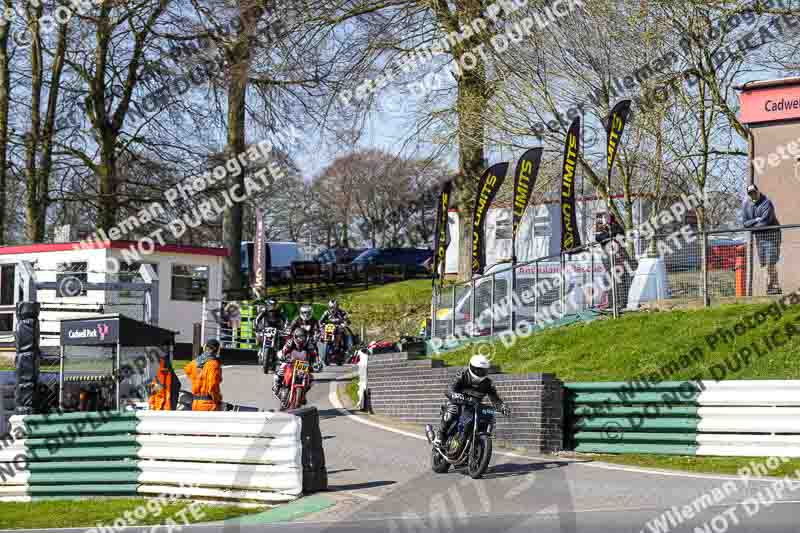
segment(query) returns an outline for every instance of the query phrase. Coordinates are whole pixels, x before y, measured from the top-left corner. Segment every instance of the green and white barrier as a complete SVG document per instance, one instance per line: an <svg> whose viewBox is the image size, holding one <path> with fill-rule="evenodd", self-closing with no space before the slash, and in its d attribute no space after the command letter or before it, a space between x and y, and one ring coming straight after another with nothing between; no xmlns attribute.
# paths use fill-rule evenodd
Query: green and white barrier
<svg viewBox="0 0 800 533"><path fill-rule="evenodd" d="M715 382L666 382L656 385L633 387L627 383L567 383L567 404L565 421L566 448L581 452L610 453L644 453L729 456L773 456L800 457L800 381L744 380Z"/></svg>
<svg viewBox="0 0 800 533"><path fill-rule="evenodd" d="M264 502L290 501L303 493L303 461L302 418L288 413L258 412L160 412L140 411L124 413L74 413L51 416L33 415L11 417L11 431L0 450L0 500L25 500L34 497L60 497L156 495L166 493L226 500L246 500Z"/></svg>

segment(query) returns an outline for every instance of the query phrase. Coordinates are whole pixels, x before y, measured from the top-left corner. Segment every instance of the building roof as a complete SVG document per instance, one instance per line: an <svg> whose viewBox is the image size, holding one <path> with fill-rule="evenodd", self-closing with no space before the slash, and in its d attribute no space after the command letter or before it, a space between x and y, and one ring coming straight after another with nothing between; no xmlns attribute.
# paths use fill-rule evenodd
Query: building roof
<svg viewBox="0 0 800 533"><path fill-rule="evenodd" d="M89 249L127 249L131 247L136 247L136 241L124 240L117 241L88 241L61 243L36 243L23 245L5 246L0 246L0 255L6 255L30 253L40 253ZM180 245L171 244L161 245L156 244L154 251L160 253L186 254L224 257L229 255L228 248L207 247Z"/></svg>
<svg viewBox="0 0 800 533"><path fill-rule="evenodd" d="M741 85L735 86L734 88L741 91L745 91L770 88L774 87L787 86L800 85L800 77L788 77L788 78L765 80L757 80L749 81Z"/></svg>

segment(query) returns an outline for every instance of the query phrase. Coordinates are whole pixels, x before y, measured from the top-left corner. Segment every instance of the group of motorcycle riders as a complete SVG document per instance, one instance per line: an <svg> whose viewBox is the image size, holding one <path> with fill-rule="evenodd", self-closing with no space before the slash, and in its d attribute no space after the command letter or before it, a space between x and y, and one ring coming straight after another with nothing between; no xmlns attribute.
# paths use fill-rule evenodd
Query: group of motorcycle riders
<svg viewBox="0 0 800 533"><path fill-rule="evenodd" d="M312 317L312 308L307 305L301 306L298 316L286 327L288 320L274 299L268 299L258 314L255 321L255 328L258 333L266 328L274 328L291 332L278 355L278 366L274 376L273 393L278 397L286 368L298 357L304 359L317 356L316 343L325 324L330 323L343 326L346 354L352 348L352 334L349 329L350 321L348 316L335 299L329 300L327 309L320 318L319 322ZM476 355L471 358L469 365L459 373L451 383L446 394L448 401L443 411L440 426L435 435L435 445L441 445L452 424L458 417L460 410L459 401L465 392L469 391L489 396L492 403L500 410L508 412L489 376L490 361L484 355Z"/></svg>
<svg viewBox="0 0 800 533"><path fill-rule="evenodd" d="M267 328L274 328L279 331L285 330L289 332L289 336L278 354L278 366L274 376L273 393L278 397L286 367L298 358L307 359L311 357L318 357L316 344L321 335L322 329L328 323L343 327L345 349L346 353L350 351L353 342L351 333L349 329L350 321L348 316L335 299L329 300L327 309L318 321L312 317L312 308L306 304L300 307L299 316L287 325L287 318L274 299L268 299L260 310L255 321L255 328L256 332L262 332Z"/></svg>
<svg viewBox="0 0 800 533"><path fill-rule="evenodd" d="M268 328L289 332L277 356L277 364L272 392L279 399L286 369L297 359L311 363L318 356L316 344L326 323L340 327L344 337L345 353L349 353L353 343L349 317L335 299L329 300L327 309L318 321L312 317L312 308L307 305L301 306L298 317L287 325L287 318L274 299L269 299L259 310L255 322L255 332L262 333ZM475 355L469 360L469 365L456 374L445 394L447 401L442 407L440 426L435 432L430 425L429 439L436 450L441 450L462 411L462 406L467 397L488 397L496 409L507 415L511 412L500 397L490 376L490 361L484 355ZM214 339L207 343L202 354L183 369L192 382L192 410L218 410L221 403L221 370L218 358L221 350L221 343ZM162 358L158 374L151 387L150 408L156 410L175 409L177 389L173 384L179 382L166 358ZM308 371L307 390L311 388L313 377ZM300 405L306 404L304 395Z"/></svg>

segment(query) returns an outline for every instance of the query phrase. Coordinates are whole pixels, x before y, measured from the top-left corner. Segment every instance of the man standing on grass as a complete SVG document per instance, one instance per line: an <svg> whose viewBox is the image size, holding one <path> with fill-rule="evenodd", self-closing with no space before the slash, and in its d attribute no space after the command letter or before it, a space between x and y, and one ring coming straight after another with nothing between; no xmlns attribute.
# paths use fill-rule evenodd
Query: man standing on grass
<svg viewBox="0 0 800 533"><path fill-rule="evenodd" d="M744 228L754 228L753 233L757 247L760 265L767 268L768 276L767 295L781 294L781 289L778 282L777 263L780 258L781 235L780 228L774 227L780 224L776 215L774 205L768 197L760 192L755 184L750 184L747 189L748 198L744 203L742 211L743 224ZM755 229L755 228L770 227L772 229Z"/></svg>

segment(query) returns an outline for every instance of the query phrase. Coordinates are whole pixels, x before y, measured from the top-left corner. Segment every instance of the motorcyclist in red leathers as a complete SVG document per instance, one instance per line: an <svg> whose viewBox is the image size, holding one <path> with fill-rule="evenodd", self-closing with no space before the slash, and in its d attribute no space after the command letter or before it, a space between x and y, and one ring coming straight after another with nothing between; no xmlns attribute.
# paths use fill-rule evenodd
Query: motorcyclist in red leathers
<svg viewBox="0 0 800 533"><path fill-rule="evenodd" d="M277 397L283 382L284 376L287 366L298 360L302 360L311 362L313 357L315 357L315 352L310 348L308 336L305 330L301 328L297 328L293 331L291 339L287 341L278 356L280 364L274 377L273 392ZM313 382L313 376L309 370L309 390Z"/></svg>

